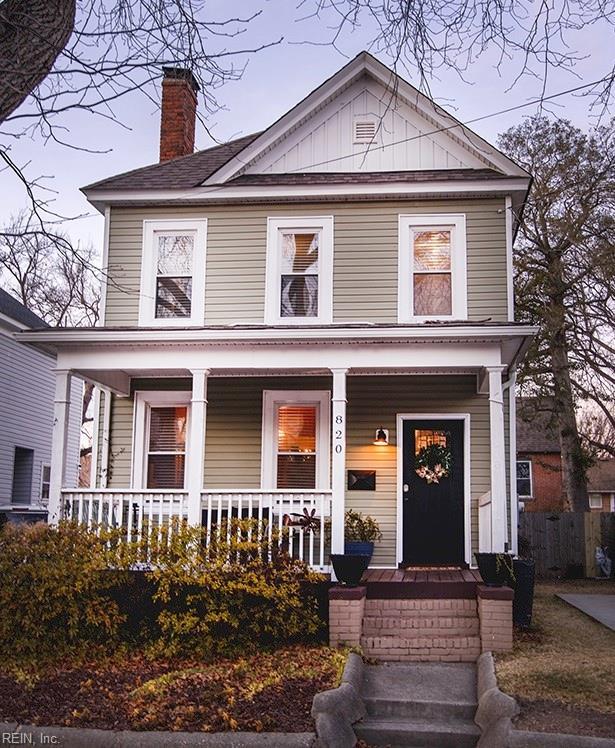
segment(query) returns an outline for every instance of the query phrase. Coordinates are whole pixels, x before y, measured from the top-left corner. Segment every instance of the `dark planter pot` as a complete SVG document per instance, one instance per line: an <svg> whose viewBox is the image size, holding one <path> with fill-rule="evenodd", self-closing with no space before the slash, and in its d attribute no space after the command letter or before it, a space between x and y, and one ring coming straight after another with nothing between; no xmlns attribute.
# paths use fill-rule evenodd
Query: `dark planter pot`
<svg viewBox="0 0 615 748"><path fill-rule="evenodd" d="M512 561L512 556L509 556L511 562L501 561L498 565L497 556L501 556L505 554L489 553L475 553L478 568L485 585L498 587L506 585L513 587L513 581L508 567Z"/></svg>
<svg viewBox="0 0 615 748"><path fill-rule="evenodd" d="M346 541L344 550L346 555L361 556L369 556L370 562L374 549L374 543L365 541Z"/></svg>
<svg viewBox="0 0 615 748"><path fill-rule="evenodd" d="M331 554L330 559L336 576L338 581L343 584L350 587L355 587L359 585L363 574L367 568L370 560L369 556L365 555Z"/></svg>
<svg viewBox="0 0 615 748"><path fill-rule="evenodd" d="M518 559L513 560L513 567L515 575L513 609L513 620L514 624L522 628L529 628L531 624L534 592L535 570L535 564L534 560Z"/></svg>

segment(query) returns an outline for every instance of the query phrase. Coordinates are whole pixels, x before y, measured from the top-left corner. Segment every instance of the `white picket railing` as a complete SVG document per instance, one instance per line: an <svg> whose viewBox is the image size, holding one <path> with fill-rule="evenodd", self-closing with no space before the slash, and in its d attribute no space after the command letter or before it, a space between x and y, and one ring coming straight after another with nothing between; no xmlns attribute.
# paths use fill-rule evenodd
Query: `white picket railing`
<svg viewBox="0 0 615 748"><path fill-rule="evenodd" d="M275 527L277 529L278 543L287 542L290 555L304 560L312 567L318 569L328 569L329 545L327 525L331 515L331 491L309 490L300 491L247 489L243 490L207 490L202 492L203 525L206 529L208 543L212 532L220 532L219 518L223 521L230 517L245 519L251 518L266 522L270 541ZM286 533L282 533L282 527L287 527Z"/></svg>
<svg viewBox="0 0 615 748"><path fill-rule="evenodd" d="M204 490L201 495L202 520L208 544L214 532L220 534L222 525L230 533L230 523L226 522L227 518L254 519L265 528L270 543L274 530L280 544L284 541L291 556L303 559L315 569L328 569L329 545L327 524L331 516L331 491L308 490L300 491L246 489L242 490ZM144 539L167 525L172 533L172 519L187 520L187 490L176 490L75 489L62 491L64 517L95 528L124 528L128 541Z"/></svg>

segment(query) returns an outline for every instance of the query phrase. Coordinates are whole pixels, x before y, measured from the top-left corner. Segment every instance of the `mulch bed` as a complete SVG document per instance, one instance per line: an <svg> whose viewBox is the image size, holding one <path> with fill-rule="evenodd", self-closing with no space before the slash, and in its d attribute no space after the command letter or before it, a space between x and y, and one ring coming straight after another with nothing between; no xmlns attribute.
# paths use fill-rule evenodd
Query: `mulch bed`
<svg viewBox="0 0 615 748"><path fill-rule="evenodd" d="M236 659L223 659L209 663L191 661L151 660L136 655L82 665L50 667L41 672L0 670L0 721L14 721L25 724L96 728L120 730L223 731L233 730L250 731L309 732L315 730L310 714L314 693L336 686L343 661L341 654L323 647L302 647L298 646Z"/></svg>
<svg viewBox="0 0 615 748"><path fill-rule="evenodd" d="M518 699L521 709L521 714L515 720L514 726L516 729L540 732L549 732L611 738L615 738L615 715L563 704L552 701L526 701Z"/></svg>

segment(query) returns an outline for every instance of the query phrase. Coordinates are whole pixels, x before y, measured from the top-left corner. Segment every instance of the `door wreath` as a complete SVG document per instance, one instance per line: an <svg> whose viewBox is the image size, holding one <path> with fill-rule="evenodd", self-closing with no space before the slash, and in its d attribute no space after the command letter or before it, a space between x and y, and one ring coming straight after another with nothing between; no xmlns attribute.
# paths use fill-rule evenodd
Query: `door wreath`
<svg viewBox="0 0 615 748"><path fill-rule="evenodd" d="M451 465L451 454L450 449L440 444L431 444L420 449L415 459L415 472L421 478L425 479L428 484L439 483L441 479L449 476Z"/></svg>

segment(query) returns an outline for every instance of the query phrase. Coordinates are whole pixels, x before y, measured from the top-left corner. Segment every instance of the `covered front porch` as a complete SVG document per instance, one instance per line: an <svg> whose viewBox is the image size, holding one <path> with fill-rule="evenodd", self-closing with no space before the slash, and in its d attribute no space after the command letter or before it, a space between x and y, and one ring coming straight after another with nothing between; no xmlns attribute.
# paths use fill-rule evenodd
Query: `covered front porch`
<svg viewBox="0 0 615 748"><path fill-rule="evenodd" d="M474 551L516 549L516 500L511 462L514 458L510 392L515 364L528 335L514 325L439 330L392 328L385 339L381 330L302 330L300 339L291 330L258 331L262 339L228 341L233 332L183 331L184 340L148 341L162 331L88 331L78 345L65 331L56 331L57 340L44 339L58 351L55 425L49 512L51 522L66 516L96 526L122 526L130 538L158 531L175 518L203 527L209 539L227 517L259 519L269 534L285 530L289 552L319 569L329 569L329 554L344 552L344 514L348 507L376 517L384 536L376 546L371 568L392 568L420 562L407 538L418 537L420 514L410 512L415 483L414 457L421 439L456 438L453 462L459 469L451 495L455 502L455 523L449 522L445 495L430 519L431 546L447 546L450 536L459 547L456 565L472 565ZM65 395L73 373L98 385L92 487L78 490L64 483L64 443L69 404ZM154 435L151 428L154 409L172 409L184 424L170 422ZM283 416L291 427L295 416L304 420L293 442L284 437ZM177 429L185 431L182 444L163 444ZM375 438L382 429L386 438Z"/></svg>

